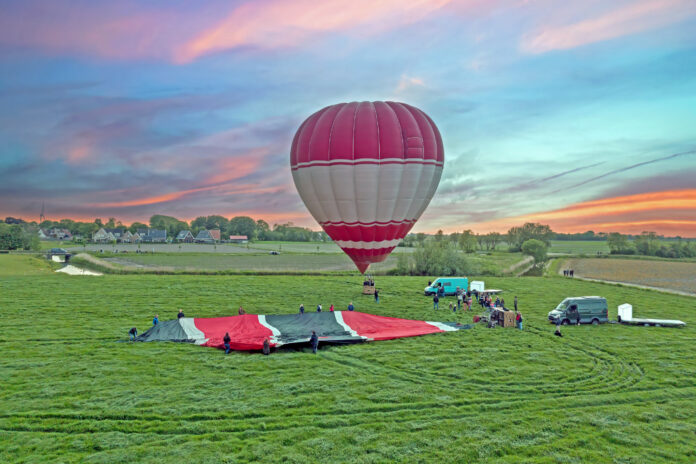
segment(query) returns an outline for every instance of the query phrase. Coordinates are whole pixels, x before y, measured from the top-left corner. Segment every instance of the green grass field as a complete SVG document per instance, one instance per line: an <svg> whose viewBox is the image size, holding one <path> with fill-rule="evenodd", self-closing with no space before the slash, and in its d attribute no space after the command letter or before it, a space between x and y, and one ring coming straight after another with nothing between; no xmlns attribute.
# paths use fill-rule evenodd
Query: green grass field
<svg viewBox="0 0 696 464"><path fill-rule="evenodd" d="M105 257L106 261L129 267L134 266L143 269L166 269L180 271L283 271L344 271L357 273L354 263L341 251L337 253L284 253L275 256L267 253L224 254L220 253L182 253L174 252L137 254L133 253L96 255ZM496 252L487 255L473 254L467 256L479 271L487 275L500 275L524 258L520 253ZM384 273L396 267L396 257L393 252L384 262L372 264L369 272Z"/></svg>
<svg viewBox="0 0 696 464"><path fill-rule="evenodd" d="M230 315L242 304L250 312L272 314L294 312L301 301L310 307L319 302L343 306L353 299L358 311L413 319L470 321L471 315L434 312L422 291L427 278L380 277L381 303L361 295L359 277L106 275L99 277L74 277L38 271L36 275L10 275L7 255L0 255L0 315L4 327L0 340L0 462L45 463L97 463L380 462L693 463L696 428L696 359L693 355L696 298L559 278L486 278L487 286L505 289L506 301L518 295L526 330L483 328L391 341L321 348L316 356L309 350L279 350L267 358L259 354L233 353L184 344L164 343L140 344L123 343L131 326L146 330L155 312L164 320L174 317L179 307L196 317ZM589 294L606 296L614 318L617 305L629 301L640 317L678 317L689 324L685 329L650 328L615 325L564 327L564 339L555 338L545 316L564 296ZM29 262L21 268L10 254L14 269L42 269L41 263Z"/></svg>

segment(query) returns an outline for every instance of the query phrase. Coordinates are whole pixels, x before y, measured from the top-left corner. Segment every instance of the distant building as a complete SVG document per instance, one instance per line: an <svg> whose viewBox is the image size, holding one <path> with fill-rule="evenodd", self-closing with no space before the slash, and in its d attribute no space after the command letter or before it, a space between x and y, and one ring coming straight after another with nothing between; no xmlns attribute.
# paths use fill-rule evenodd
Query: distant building
<svg viewBox="0 0 696 464"><path fill-rule="evenodd" d="M66 229L58 228L54 228L44 231L40 229L39 236L40 239L49 240L72 240L72 235L70 231ZM42 238L42 233L45 238Z"/></svg>
<svg viewBox="0 0 696 464"><path fill-rule="evenodd" d="M92 237L92 241L96 243L106 243L111 242L115 239L113 235L105 230L104 228L100 228L97 232L94 233Z"/></svg>
<svg viewBox="0 0 696 464"><path fill-rule="evenodd" d="M167 234L165 229L148 229L144 230L138 230L138 234L142 243L165 243L167 240Z"/></svg>
<svg viewBox="0 0 696 464"><path fill-rule="evenodd" d="M245 235L230 235L229 238L230 243L248 243L248 237Z"/></svg>
<svg viewBox="0 0 696 464"><path fill-rule="evenodd" d="M121 242L124 243L134 243L133 239L133 235L130 231L126 230L121 237Z"/></svg>
<svg viewBox="0 0 696 464"><path fill-rule="evenodd" d="M220 229L214 229L210 230L202 229L198 234L194 240L198 243L215 243L220 241Z"/></svg>
<svg viewBox="0 0 696 464"><path fill-rule="evenodd" d="M39 241L40 240L48 240L49 238L47 234L43 229L39 229L38 232Z"/></svg>
<svg viewBox="0 0 696 464"><path fill-rule="evenodd" d="M177 235L175 240L178 242L188 243L192 243L194 240L194 238L190 230L182 230Z"/></svg>
<svg viewBox="0 0 696 464"><path fill-rule="evenodd" d="M105 231L110 234L114 238L112 239L118 241L116 242L121 242L122 240L122 236L124 235L125 231L124 229L118 228L105 228Z"/></svg>

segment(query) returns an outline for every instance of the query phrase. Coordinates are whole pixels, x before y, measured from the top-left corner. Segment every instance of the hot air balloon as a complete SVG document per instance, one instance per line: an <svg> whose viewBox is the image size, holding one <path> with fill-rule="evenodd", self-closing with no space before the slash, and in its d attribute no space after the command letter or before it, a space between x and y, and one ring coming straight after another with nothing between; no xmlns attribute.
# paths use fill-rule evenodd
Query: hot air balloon
<svg viewBox="0 0 696 464"><path fill-rule="evenodd" d="M354 262L362 274L370 264L383 261L411 229L426 208L437 188L443 170L444 154L441 136L434 122L422 110L403 103L378 101L342 103L326 107L313 114L303 122L295 135L291 149L290 162L295 185L308 210L325 231Z"/></svg>

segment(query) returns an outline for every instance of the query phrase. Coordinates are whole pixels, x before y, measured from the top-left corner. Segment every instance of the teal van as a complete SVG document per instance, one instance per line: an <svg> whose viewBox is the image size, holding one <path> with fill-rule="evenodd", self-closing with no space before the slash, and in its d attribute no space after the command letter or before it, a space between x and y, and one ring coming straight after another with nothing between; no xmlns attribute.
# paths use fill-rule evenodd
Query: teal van
<svg viewBox="0 0 696 464"><path fill-rule="evenodd" d="M441 277L432 282L432 284L424 288L424 294L427 296L434 295L437 291L439 286L443 287L445 295L456 295L457 289L458 288L465 292L468 290L468 278L464 277Z"/></svg>
<svg viewBox="0 0 696 464"><path fill-rule="evenodd" d="M608 308L606 298L595 296L586 296L584 297L573 297L564 299L556 308L548 313L548 318L551 323L565 325L569 324L584 323L598 324L608 322Z"/></svg>

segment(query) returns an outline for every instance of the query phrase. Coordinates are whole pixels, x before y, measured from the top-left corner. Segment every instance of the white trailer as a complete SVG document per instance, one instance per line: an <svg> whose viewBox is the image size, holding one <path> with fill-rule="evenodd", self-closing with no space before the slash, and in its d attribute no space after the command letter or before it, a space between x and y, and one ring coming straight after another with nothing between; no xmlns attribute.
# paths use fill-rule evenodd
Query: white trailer
<svg viewBox="0 0 696 464"><path fill-rule="evenodd" d="M677 327L683 327L687 324L682 321L678 320L645 319L633 318L632 311L632 305L627 303L618 306L618 321L623 324L633 325L654 326Z"/></svg>

